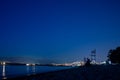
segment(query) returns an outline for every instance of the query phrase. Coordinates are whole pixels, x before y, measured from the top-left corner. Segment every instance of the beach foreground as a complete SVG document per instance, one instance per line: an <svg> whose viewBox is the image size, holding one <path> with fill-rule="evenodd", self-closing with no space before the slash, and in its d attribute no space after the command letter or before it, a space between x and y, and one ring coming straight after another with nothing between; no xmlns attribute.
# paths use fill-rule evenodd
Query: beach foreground
<svg viewBox="0 0 120 80"><path fill-rule="evenodd" d="M20 77L9 79L7 80L120 80L120 65L100 65L102 66L97 66L81 67L77 67L70 69L63 70L51 72L44 73L32 75Z"/></svg>

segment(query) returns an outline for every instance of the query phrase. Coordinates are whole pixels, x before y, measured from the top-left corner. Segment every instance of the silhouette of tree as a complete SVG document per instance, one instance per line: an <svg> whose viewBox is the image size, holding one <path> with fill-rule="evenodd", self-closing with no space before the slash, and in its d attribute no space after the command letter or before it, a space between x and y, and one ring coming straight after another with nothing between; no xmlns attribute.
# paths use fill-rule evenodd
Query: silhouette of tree
<svg viewBox="0 0 120 80"><path fill-rule="evenodd" d="M109 50L108 56L108 60L109 60L113 63L120 63L120 47L116 47L118 48L111 50L113 49Z"/></svg>

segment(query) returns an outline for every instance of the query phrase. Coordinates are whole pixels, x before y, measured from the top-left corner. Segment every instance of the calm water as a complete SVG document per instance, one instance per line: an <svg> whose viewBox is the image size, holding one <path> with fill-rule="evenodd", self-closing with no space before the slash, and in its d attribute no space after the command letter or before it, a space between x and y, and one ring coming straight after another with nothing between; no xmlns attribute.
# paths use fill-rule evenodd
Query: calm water
<svg viewBox="0 0 120 80"><path fill-rule="evenodd" d="M28 75L39 73L42 73L52 71L65 69L72 68L70 67L62 67L48 66L12 66L14 65L10 66L9 65L5 66L4 70L3 71L3 66L0 66L0 79L5 78L15 77L19 76Z"/></svg>

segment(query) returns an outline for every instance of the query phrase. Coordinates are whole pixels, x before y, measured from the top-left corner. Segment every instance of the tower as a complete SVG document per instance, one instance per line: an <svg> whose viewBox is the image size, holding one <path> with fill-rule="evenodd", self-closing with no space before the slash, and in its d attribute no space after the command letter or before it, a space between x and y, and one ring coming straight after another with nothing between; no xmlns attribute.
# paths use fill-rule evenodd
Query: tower
<svg viewBox="0 0 120 80"><path fill-rule="evenodd" d="M92 51L91 52L91 63L95 64L96 62L96 49Z"/></svg>

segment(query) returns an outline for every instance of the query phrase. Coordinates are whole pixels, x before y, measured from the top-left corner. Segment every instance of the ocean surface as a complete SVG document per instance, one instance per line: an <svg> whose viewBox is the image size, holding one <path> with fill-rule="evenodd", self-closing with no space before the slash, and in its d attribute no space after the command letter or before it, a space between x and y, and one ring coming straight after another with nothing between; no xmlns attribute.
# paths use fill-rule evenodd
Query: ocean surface
<svg viewBox="0 0 120 80"><path fill-rule="evenodd" d="M53 71L67 69L72 67L68 67L54 66L32 66L20 65L22 66L18 65L20 66L7 65L7 66L2 67L4 66L0 66L0 80L3 78L11 78L21 76L29 75L33 74L42 73Z"/></svg>

